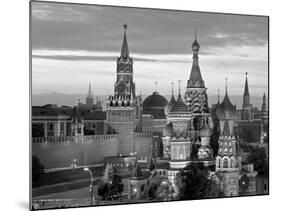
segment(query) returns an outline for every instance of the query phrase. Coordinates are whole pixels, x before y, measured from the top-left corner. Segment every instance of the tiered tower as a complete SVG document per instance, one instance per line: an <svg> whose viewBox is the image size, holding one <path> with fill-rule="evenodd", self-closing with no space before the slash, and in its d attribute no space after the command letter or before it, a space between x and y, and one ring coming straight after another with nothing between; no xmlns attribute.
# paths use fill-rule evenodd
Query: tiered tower
<svg viewBox="0 0 281 211"><path fill-rule="evenodd" d="M120 135L119 153L122 155L128 155L133 152L133 134L136 128L138 116L141 109L137 108L140 106L136 97L135 92L135 84L133 80L133 59L130 57L129 52L126 33L127 29L127 25L125 24L123 25L124 31L123 40L120 57L117 58L117 77L116 81L114 85L114 95L110 95L107 101L107 121L108 125L116 130Z"/></svg>
<svg viewBox="0 0 281 211"><path fill-rule="evenodd" d="M200 46L197 40L196 33L195 36L195 40L192 45L193 57L193 62L189 80L187 81L187 85L185 95L184 97L187 104L188 108L192 113L196 113L200 114L201 113L205 113L209 112L208 106L208 102L205 85L201 75L199 64L199 59L198 55L200 47Z"/></svg>
<svg viewBox="0 0 281 211"><path fill-rule="evenodd" d="M238 152L237 145L235 137L231 134L229 126L228 117L228 115L225 121L224 126L224 127L219 139L219 149L218 154L216 158L216 172L221 176L220 181L220 188L222 192L223 192L225 196L238 196L239 194L239 173L241 166L241 159L238 155Z"/></svg>

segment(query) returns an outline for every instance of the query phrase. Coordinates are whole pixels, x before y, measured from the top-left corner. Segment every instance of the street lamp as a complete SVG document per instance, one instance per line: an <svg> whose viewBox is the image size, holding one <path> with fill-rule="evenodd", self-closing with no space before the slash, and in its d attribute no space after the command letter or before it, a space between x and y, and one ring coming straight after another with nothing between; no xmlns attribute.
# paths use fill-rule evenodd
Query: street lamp
<svg viewBox="0 0 281 211"><path fill-rule="evenodd" d="M90 192L91 204L92 207L93 203L93 176L91 171L87 166L86 168L85 166L84 171L88 171L90 174L91 179L90 184L89 188L90 186Z"/></svg>
<svg viewBox="0 0 281 211"><path fill-rule="evenodd" d="M72 181L74 184L74 170L76 169L77 165L77 159L73 159L73 161L71 165L72 171Z"/></svg>

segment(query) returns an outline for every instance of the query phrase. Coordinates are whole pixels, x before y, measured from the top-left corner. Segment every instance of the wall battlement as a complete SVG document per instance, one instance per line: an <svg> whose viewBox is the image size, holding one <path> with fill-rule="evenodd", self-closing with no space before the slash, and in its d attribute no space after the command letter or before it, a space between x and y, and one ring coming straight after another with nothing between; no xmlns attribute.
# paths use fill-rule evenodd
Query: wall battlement
<svg viewBox="0 0 281 211"><path fill-rule="evenodd" d="M143 134L142 132L136 133L135 131L134 136L134 138L153 138L153 134L151 133L144 132Z"/></svg>
<svg viewBox="0 0 281 211"><path fill-rule="evenodd" d="M32 142L33 144L40 143L51 143L68 142L77 142L74 140L76 140L74 136L57 136L53 137L34 137L32 138ZM106 141L110 140L110 141L114 140L118 140L119 136L119 134L111 134L107 135L91 135L83 136L83 141L81 142L85 142L102 141Z"/></svg>

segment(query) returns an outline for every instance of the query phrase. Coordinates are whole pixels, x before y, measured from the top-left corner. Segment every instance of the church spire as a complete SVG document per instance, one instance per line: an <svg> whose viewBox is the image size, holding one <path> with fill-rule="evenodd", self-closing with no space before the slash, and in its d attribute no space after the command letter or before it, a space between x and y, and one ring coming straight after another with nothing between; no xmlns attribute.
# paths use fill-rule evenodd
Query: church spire
<svg viewBox="0 0 281 211"><path fill-rule="evenodd" d="M263 101L261 111L263 112L267 111L267 109L266 96L264 92L263 97Z"/></svg>
<svg viewBox="0 0 281 211"><path fill-rule="evenodd" d="M248 80L247 78L248 74L247 72L245 73L246 77L244 90L243 99L243 105L242 107L244 108L249 106L250 104L250 97L248 85Z"/></svg>
<svg viewBox="0 0 281 211"><path fill-rule="evenodd" d="M245 73L246 77L244 91L244 96L250 96L248 86L248 82L247 77L248 73L247 72Z"/></svg>
<svg viewBox="0 0 281 211"><path fill-rule="evenodd" d="M198 54L200 47L200 46L197 40L197 33L195 29L195 39L192 45L193 57L193 62L191 71L189 80L188 81L187 87L190 88L195 88L193 87L200 88L205 88L204 82L201 75L198 59Z"/></svg>
<svg viewBox="0 0 281 211"><path fill-rule="evenodd" d="M123 41L121 50L121 54L120 57L124 58L128 58L129 56L129 50L127 40L126 33L128 25L126 24L123 25L124 32Z"/></svg>
<svg viewBox="0 0 281 211"><path fill-rule="evenodd" d="M90 98L92 95L91 82L89 82L88 95Z"/></svg>

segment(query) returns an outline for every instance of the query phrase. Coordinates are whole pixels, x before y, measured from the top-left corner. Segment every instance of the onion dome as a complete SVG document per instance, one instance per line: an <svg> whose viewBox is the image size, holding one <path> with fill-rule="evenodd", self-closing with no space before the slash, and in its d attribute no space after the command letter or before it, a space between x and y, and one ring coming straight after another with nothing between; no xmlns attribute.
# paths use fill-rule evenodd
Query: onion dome
<svg viewBox="0 0 281 211"><path fill-rule="evenodd" d="M142 179L143 177L143 175L140 167L138 163L136 163L136 166L133 172L132 178L135 179Z"/></svg>
<svg viewBox="0 0 281 211"><path fill-rule="evenodd" d="M236 110L236 108L231 102L228 95L227 90L226 88L226 92L223 100L221 104L220 105L220 109L222 109L224 111L232 111Z"/></svg>
<svg viewBox="0 0 281 211"><path fill-rule="evenodd" d="M210 137L212 135L212 131L210 127L209 127L207 123L205 123L204 127L201 129L199 133L200 137Z"/></svg>
<svg viewBox="0 0 281 211"><path fill-rule="evenodd" d="M168 102L167 102L166 98L161 95L159 95L159 93L155 91L152 95L149 96L144 100L143 105L143 113L146 114L150 114L156 118L158 118L165 117L165 113L164 111L166 106Z"/></svg>
<svg viewBox="0 0 281 211"><path fill-rule="evenodd" d="M200 49L200 45L197 40L196 38L192 45L192 49L195 50L199 50Z"/></svg>
<svg viewBox="0 0 281 211"><path fill-rule="evenodd" d="M170 136L171 137L173 133L173 125L171 121L169 124L167 124L163 130L163 136Z"/></svg>
<svg viewBox="0 0 281 211"><path fill-rule="evenodd" d="M180 93L179 92L178 98L176 102L172 108L171 109L169 114L181 114L185 113L184 114L189 112L188 106L184 103L181 97Z"/></svg>

